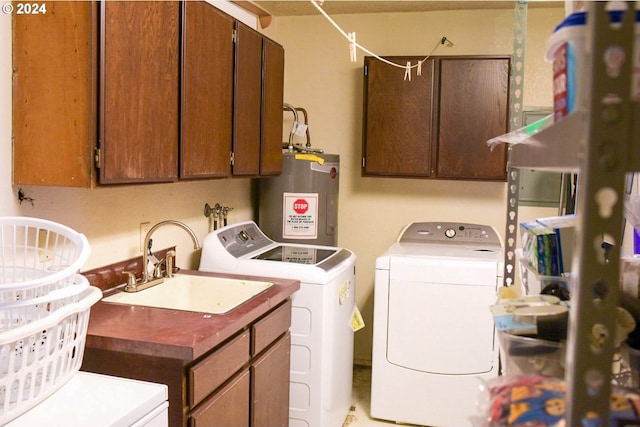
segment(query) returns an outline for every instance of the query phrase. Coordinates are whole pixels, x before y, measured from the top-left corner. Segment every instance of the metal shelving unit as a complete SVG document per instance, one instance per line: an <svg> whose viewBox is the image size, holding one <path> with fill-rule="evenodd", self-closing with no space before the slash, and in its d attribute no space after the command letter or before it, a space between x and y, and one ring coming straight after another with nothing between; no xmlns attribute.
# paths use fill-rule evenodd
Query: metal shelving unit
<svg viewBox="0 0 640 427"><path fill-rule="evenodd" d="M631 99L635 13L634 1L627 3L628 10L619 26L611 26L605 2L586 2L588 9L586 32L583 79L579 89L582 101L574 113L531 138L526 143L513 146L510 158L511 166L563 171L578 171L580 194L577 207L578 220L572 272L573 288L566 357L567 405L567 426L580 426L585 418L598 417L603 425L608 425L612 362L615 349L613 343L619 295L619 263L623 224L623 209L626 173L640 171L640 143L633 143L640 140L640 108ZM595 289L605 296L597 303L593 298ZM602 245L604 241L614 244L606 252Z"/></svg>

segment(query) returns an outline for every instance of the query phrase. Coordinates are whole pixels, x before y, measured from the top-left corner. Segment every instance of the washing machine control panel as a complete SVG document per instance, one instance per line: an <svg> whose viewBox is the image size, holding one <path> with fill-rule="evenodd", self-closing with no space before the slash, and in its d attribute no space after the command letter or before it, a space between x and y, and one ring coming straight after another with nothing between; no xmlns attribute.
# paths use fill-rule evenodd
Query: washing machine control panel
<svg viewBox="0 0 640 427"><path fill-rule="evenodd" d="M266 247L275 242L270 239L258 228L256 224L252 222L248 222L221 229L216 232L219 241L224 248L231 254L239 258L255 251Z"/></svg>
<svg viewBox="0 0 640 427"><path fill-rule="evenodd" d="M448 238L454 238L456 235L456 230L452 228L447 228L445 231L445 236Z"/></svg>
<svg viewBox="0 0 640 427"><path fill-rule="evenodd" d="M417 222L409 225L401 232L398 242L403 243L442 243L479 244L483 246L492 246L501 247L501 242L499 236L493 227L484 225L465 223L437 222Z"/></svg>

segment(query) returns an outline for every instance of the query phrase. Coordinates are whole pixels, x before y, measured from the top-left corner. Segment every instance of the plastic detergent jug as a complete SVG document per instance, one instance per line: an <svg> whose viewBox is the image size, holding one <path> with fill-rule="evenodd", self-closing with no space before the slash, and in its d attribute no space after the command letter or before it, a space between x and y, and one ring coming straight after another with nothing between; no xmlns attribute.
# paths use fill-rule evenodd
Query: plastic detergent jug
<svg viewBox="0 0 640 427"><path fill-rule="evenodd" d="M563 22L556 27L553 34L547 41L546 48L545 60L553 63L554 120L557 120L572 113L580 101L579 78L584 75L585 67L584 59L587 13L583 11L573 13L565 18ZM632 100L640 100L640 48L635 50L639 51L634 53L634 74L632 88ZM612 22L621 22L624 11L608 11ZM636 46L640 40L640 28L638 24L640 20L640 11L636 11L635 22ZM613 66L622 58L613 51L609 58L603 58Z"/></svg>

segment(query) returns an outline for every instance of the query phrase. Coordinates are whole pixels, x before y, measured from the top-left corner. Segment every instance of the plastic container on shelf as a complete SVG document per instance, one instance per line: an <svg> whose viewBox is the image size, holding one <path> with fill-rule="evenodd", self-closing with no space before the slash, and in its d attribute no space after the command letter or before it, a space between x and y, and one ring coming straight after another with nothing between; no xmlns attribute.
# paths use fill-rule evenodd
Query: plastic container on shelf
<svg viewBox="0 0 640 427"><path fill-rule="evenodd" d="M549 276L537 274L529 267L528 263L524 258L521 249L516 249L516 257L518 261L523 295L539 295L547 286L556 284L565 290L570 293L570 276Z"/></svg>
<svg viewBox="0 0 640 427"><path fill-rule="evenodd" d="M81 294L78 302L66 305L38 320L14 329L0 333L0 426L22 414L52 394L69 380L80 368L83 359L90 309L93 304L100 300L102 293L97 287L87 287Z"/></svg>
<svg viewBox="0 0 640 427"><path fill-rule="evenodd" d="M51 291L68 286L73 283L74 275L86 261L90 253L90 247L85 236L66 226L50 221L37 218L23 217L0 217L0 302L15 301L43 296Z"/></svg>
<svg viewBox="0 0 640 427"><path fill-rule="evenodd" d="M548 341L535 338L511 334L503 331L498 331L499 341L504 354L504 372L509 375L523 375L536 374L557 377L563 377L565 370L565 345L559 342Z"/></svg>
<svg viewBox="0 0 640 427"><path fill-rule="evenodd" d="M545 59L553 64L553 79L554 117L556 121L572 113L580 103L579 79L586 75L585 54L587 12L581 11L567 16L563 22L558 25L546 43ZM634 60L634 76L632 80L632 99L640 101L640 49L636 49ZM625 59L620 55L620 50L612 49L604 59L613 74L620 65L620 61ZM640 47L640 28L639 23L640 11L636 11L635 22L635 45ZM622 11L609 11L609 15L612 22L620 22L623 15Z"/></svg>
<svg viewBox="0 0 640 427"><path fill-rule="evenodd" d="M566 343L544 340L532 337L516 335L502 331L498 331L499 342L503 353L503 373L510 376L525 375L542 375L559 378L565 378L565 359ZM612 363L612 379L615 384L623 386L638 386L640 363L640 350L634 350L628 351L629 347L622 346L615 354Z"/></svg>
<svg viewBox="0 0 640 427"><path fill-rule="evenodd" d="M624 206L625 220L629 222L633 227L633 253L636 255L640 255L640 194L632 194L625 198Z"/></svg>
<svg viewBox="0 0 640 427"><path fill-rule="evenodd" d="M628 386L636 388L640 387L640 349L636 349L631 347L625 343L622 347L621 351L624 359L630 370L630 375L629 382Z"/></svg>
<svg viewBox="0 0 640 427"><path fill-rule="evenodd" d="M622 256L620 260L620 281L622 290L635 299L640 299L640 257L636 255L632 256Z"/></svg>

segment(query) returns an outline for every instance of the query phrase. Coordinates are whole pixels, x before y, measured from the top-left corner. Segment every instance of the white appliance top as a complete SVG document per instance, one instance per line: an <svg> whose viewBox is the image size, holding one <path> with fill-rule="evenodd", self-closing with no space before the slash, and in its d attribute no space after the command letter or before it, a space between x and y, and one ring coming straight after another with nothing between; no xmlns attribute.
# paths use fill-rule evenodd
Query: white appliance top
<svg viewBox="0 0 640 427"><path fill-rule="evenodd" d="M457 259L466 258L472 260L502 262L503 246L500 236L493 227L485 225L449 222L416 222L407 225L400 233L395 243L383 254L376 260L376 268L388 268L390 257L427 257L448 259L453 258Z"/></svg>
<svg viewBox="0 0 640 427"><path fill-rule="evenodd" d="M7 427L31 427L35 426L44 427L48 426L83 427L87 426L98 427L122 427L135 425L149 414L162 405L168 406L168 391L166 385L147 382L80 371L73 375L70 380L48 398L27 412L7 424Z"/></svg>
<svg viewBox="0 0 640 427"><path fill-rule="evenodd" d="M252 220L220 228L210 233L204 238L199 269L203 271L235 273L294 279L304 282L321 283L326 283L350 266L355 263L355 255L347 249L337 247L303 244L283 243L275 242L267 237Z"/></svg>

